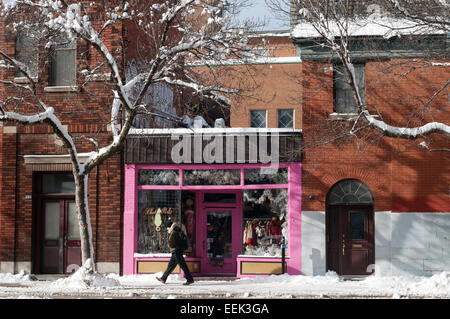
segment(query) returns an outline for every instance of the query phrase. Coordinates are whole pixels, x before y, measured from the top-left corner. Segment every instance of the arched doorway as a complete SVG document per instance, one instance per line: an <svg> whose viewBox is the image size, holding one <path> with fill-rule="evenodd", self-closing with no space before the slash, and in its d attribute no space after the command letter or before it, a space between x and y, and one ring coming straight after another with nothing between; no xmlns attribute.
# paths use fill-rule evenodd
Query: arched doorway
<svg viewBox="0 0 450 319"><path fill-rule="evenodd" d="M327 270L332 270L341 275L367 275L371 273L371 267L367 266L374 264L374 202L372 193L368 187L360 181L355 179L345 179L337 183L329 190L326 200L326 220Z"/></svg>

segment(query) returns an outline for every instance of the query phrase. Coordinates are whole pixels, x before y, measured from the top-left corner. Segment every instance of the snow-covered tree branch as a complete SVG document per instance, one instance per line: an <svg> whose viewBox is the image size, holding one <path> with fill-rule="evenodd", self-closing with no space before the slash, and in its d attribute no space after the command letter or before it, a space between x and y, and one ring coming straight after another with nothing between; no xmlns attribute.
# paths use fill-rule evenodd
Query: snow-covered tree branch
<svg viewBox="0 0 450 319"><path fill-rule="evenodd" d="M389 137L414 140L428 137L436 133L448 140L450 133L449 119L438 117L439 112L432 113L430 106L435 110L448 108L448 104L439 102L446 99L440 99L448 90L448 78L433 83L434 89L418 108L415 102L409 106L403 115L404 123L390 123L388 113L390 109L400 109L395 104L375 105L367 104L355 73L355 62L357 58L352 49L359 43L358 51L363 45L367 47L366 55L372 54L371 59L378 59L370 49L371 40L374 48L381 41L396 39L400 42L404 37L403 48L410 48L410 38L426 39L438 35L444 36L448 33L449 5L447 1L372 0L362 1L333 0L331 1L293 0L287 12L291 18L292 38L312 39L318 47L327 48L330 53L329 59L341 66L336 72L342 72L351 90L357 114L353 118L355 122L351 127L370 127ZM405 65L401 69L404 77L408 77L409 73L426 68L440 69L442 75L448 72L448 53L446 48L440 50L431 46L421 48L420 57L414 61L405 59L399 60L409 64L409 68ZM413 122L409 120L415 107L419 109L416 113L427 111L432 115L427 118L423 117ZM286 0L267 0L273 8L278 8L286 7ZM365 79L366 85L375 79ZM386 111L380 113L380 108Z"/></svg>
<svg viewBox="0 0 450 319"><path fill-rule="evenodd" d="M238 93L234 88L202 82L202 77L194 76L195 72L184 67L186 61L220 59L246 50L245 25L237 27L225 12L232 5L226 1L190 0L177 0L164 2L144 1L98 1L18 0L3 3L0 17L8 27L7 32L17 35L30 36L37 47L44 48L49 54L60 47L69 48L81 45L87 49L85 53L77 52L77 58L86 53L83 69L76 67L76 80L70 87L82 86L84 94L91 79L102 79L104 86L109 93L111 104L103 110L109 114L107 124L111 126L111 138L109 143L96 140L94 136L83 136L82 140L88 140L92 148L86 161L80 162L78 140L67 128L62 109L48 104L43 89L46 85L43 74L47 68L27 63L26 59L20 60L0 44L0 74L9 75L0 79L0 85L14 89L0 97L0 120L29 125L44 123L50 125L55 133L64 143L71 158L76 188L76 201L82 241L82 257L83 265L90 258L93 262L94 255L87 197L88 176L93 169L120 150L137 114L143 110L148 114L157 115L154 105L146 105L147 97L155 85L164 83L176 91L185 88L194 89L195 93L215 98L222 104L229 100L223 96ZM127 49L133 52L140 66L132 77L126 77L124 70L124 45L120 48L111 46L111 30L115 28L129 33ZM19 83L12 78L10 69L27 80Z"/></svg>

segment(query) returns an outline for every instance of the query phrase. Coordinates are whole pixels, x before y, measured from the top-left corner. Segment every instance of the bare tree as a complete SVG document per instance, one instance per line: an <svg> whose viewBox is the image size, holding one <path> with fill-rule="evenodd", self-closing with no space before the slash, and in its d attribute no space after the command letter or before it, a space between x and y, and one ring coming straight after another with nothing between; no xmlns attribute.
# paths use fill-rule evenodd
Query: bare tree
<svg viewBox="0 0 450 319"><path fill-rule="evenodd" d="M448 77L441 83L434 83L434 90L417 110L417 105L409 105L409 110L415 110L414 115L404 112L404 126L397 123L389 123L387 112L383 114L381 110L387 110L393 105L367 105L359 85L355 70L355 57L352 52L355 39L365 38L367 51L370 52L369 40L376 46L376 42L394 38L404 38L403 46L408 47L408 42L417 38L426 39L433 35L439 34L443 40L449 32L449 2L445 0L367 0L363 1L343 0L266 0L269 6L291 18L292 36L305 38L310 37L317 46L328 50L331 59L336 59L341 66L333 72L341 72L351 89L357 111L351 125L346 125L348 134L353 135L367 128L371 128L381 133L381 135L395 138L415 140L437 135L444 139L447 143L450 136L450 127L447 119L433 116L431 121L417 115L431 110L431 106L444 111L449 105L435 102L447 92L450 79ZM446 70L449 68L447 47L444 42L443 48L429 48L422 46L422 58L411 59L401 67L391 65L392 76L407 77L410 73L427 68L438 68ZM428 147L423 141L420 145ZM370 82L376 79L365 79ZM439 150L448 150L446 147Z"/></svg>
<svg viewBox="0 0 450 319"><path fill-rule="evenodd" d="M112 142L102 145L92 136L85 136L92 144L92 150L84 163L80 161L77 141L64 125L59 108L47 104L41 89L44 85L38 81L43 77L35 73L46 68L36 68L32 62L8 54L4 47L0 47L0 69L13 69L27 80L19 83L8 78L0 79L2 86L11 88L0 97L0 120L28 125L47 123L62 141L70 156L76 189L76 207L80 227L82 258L83 265L94 266L94 253L88 205L88 177L93 169L120 150L137 114L142 112L160 117L167 116L147 107L145 97L154 85L162 83L175 88L188 88L196 94L207 96L222 106L226 101L222 94L236 94L237 90L227 87L210 75L207 82L191 68L185 68L185 60L210 61L233 55L239 56L240 52L247 48L243 27L231 23L231 15L226 12L235 8L225 1L192 0L156 1L106 1L19 0L3 2L1 18L8 22L9 32L16 33L20 31L32 32L35 40L49 48L56 44L64 44L74 41L85 44L97 54L97 63L79 71L77 77L88 79L93 77L105 78L104 84L110 94L111 104L103 110L108 113ZM126 79L122 69L123 55L112 50L108 44L108 30L125 23L136 25L140 39L141 65L137 72ZM169 116L170 121L177 119Z"/></svg>

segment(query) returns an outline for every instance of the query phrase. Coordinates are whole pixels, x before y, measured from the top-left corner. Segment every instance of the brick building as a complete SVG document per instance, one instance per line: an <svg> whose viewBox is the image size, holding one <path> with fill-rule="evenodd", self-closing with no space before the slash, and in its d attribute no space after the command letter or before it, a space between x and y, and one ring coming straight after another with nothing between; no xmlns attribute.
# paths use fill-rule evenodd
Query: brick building
<svg viewBox="0 0 450 319"><path fill-rule="evenodd" d="M165 268L168 259L160 238L155 238L154 227L171 209L159 210L153 205L159 193L172 200L159 202L183 213L197 209L195 236L199 236L187 259L196 274L202 274L201 268L213 273L227 266L228 274L249 275L281 273L279 236L263 248L264 255L278 245L274 255L261 256L257 245L248 241L249 221L261 216L254 208L272 204L278 196L289 199L285 207L271 207L284 214L288 209L288 254L287 273L314 275L334 270L341 274L368 274L372 268L383 274L415 273L424 274L450 269L450 247L447 236L450 226L448 153L427 151L416 142L384 137L370 130L357 139L342 134L352 114L339 71L339 63L310 36L300 36L277 32L257 35L250 41L256 50L253 62L226 61L216 67L225 71L246 69L245 77L229 76L250 90L245 96L232 102L229 123L232 128L247 128L228 132L284 133L283 163L279 176L268 175L264 179L254 173L265 166L259 161L234 162L225 166L204 161L180 165L169 161L170 134L177 131L155 131L142 139L136 134L127 141L125 153L109 159L92 173L89 180L89 202L97 266L100 272L133 273L155 273ZM78 242L71 232L74 197L70 166L61 143L46 125L28 126L5 124L0 129L0 272L67 273L79 264ZM383 50L358 52L358 71L367 104L378 108L386 121L404 126L408 108L437 91L436 83L447 82L448 74L444 68L421 68L404 78L392 75L406 72L405 66L422 58L423 45L409 46L375 36ZM89 150L89 145L80 137L94 133L106 144L109 129L103 110L112 103L106 84L98 78L85 82L69 76L71 69L53 73L56 57L40 44L37 62L40 94L62 117L70 132L81 138L76 141ZM227 217L226 210L235 217L227 228L243 247L233 243L233 260L230 264L219 257L210 258L209 239L203 229L209 229L208 218L219 220ZM105 30L110 38L107 45L125 60L122 69L125 77L133 75L139 65L134 53L127 55L125 40L131 40L126 26L118 24ZM185 184L183 178L196 177L196 168L216 171L219 181L229 169L240 182L224 185ZM98 64L92 49L80 42L74 47L68 47L77 70L91 69ZM15 34L0 32L1 48L12 56L20 56L20 42ZM448 88L433 101L439 106L433 114L446 124L449 120ZM171 100L164 112L181 115L180 105L188 100L160 87L161 95ZM155 172L163 171L167 174L176 174L176 184L154 184ZM11 71L0 68L0 78L18 82L25 81ZM438 34L431 37L433 45L447 51L447 38ZM448 147L448 139L432 135L434 148ZM143 117L137 127L154 127ZM267 213L261 218L268 223L274 216ZM13 93L0 85L0 95ZM212 128L202 133L217 134ZM303 147L297 140L303 135ZM188 101L194 107L199 101ZM52 216L57 222L52 229ZM61 79L70 83L57 84ZM220 199L220 209L214 207ZM135 49L132 42L127 48Z"/></svg>
<svg viewBox="0 0 450 319"><path fill-rule="evenodd" d="M0 271L13 273L21 270L34 273L63 273L73 271L81 262L79 235L75 227L77 221L74 202L75 198L71 164L67 156L67 151L48 125L44 124L25 126L8 122L0 127L1 158L0 163L1 192L0 201ZM112 103L110 91L102 79L94 79L85 82L85 78L79 75L82 70L95 68L98 64L98 59L94 50L83 41L64 47L45 48L45 43L24 42L22 35L9 32L5 26L8 22L2 19L0 27L2 51L17 59L33 59L38 85L38 93L45 103L53 107L63 123L74 136L80 152L87 152L92 148L81 136L96 134L101 145L108 143L111 135L107 124L109 120L105 108ZM103 272L108 271L119 272L121 208L122 204L121 193L121 155L115 155L92 173L89 180L89 201L98 269ZM119 23L105 30L109 39L108 46L119 55L123 55L122 39L124 31ZM27 84L26 79L13 71L2 69L2 80ZM18 94L11 86L1 85L0 90L2 97ZM92 10L98 14L97 27L101 26L102 7L92 6Z"/></svg>
<svg viewBox="0 0 450 319"><path fill-rule="evenodd" d="M257 125L270 128L280 127L276 116L284 107L295 109L294 127L302 129L303 136L301 229L301 272L307 275L323 274L330 269L345 275L367 275L375 269L379 275L408 274L426 275L450 269L450 253L447 233L450 228L449 182L450 178L448 151L430 152L420 144L425 141L430 149L449 149L448 137L435 134L415 141L386 137L373 130L363 130L357 137L347 134L354 122L348 121L356 115L351 108L354 103L342 76L339 60L320 44L321 39L310 35L312 27L296 32L294 23L290 41L282 37L267 42L276 43L291 55L296 54L299 58L298 64L286 64L277 68L271 65L261 69L261 91L255 91L262 96L277 96L271 100L249 100L231 109L231 126L238 127ZM387 123L403 127L427 123L436 120L449 124L448 87L441 89L448 80L448 67L417 67L432 62L448 62L448 39L443 33L432 34L399 38L386 38L380 33L369 36L356 36L350 41L360 87L369 108L377 109ZM421 108L436 93L432 112L424 112L424 118L416 116Z"/></svg>
<svg viewBox="0 0 450 319"><path fill-rule="evenodd" d="M16 273L22 270L33 273L69 273L77 269L81 262L80 241L75 206L75 186L72 174L72 166L62 142L56 136L49 125L41 124L27 126L10 122L0 122L0 272ZM105 66L101 66L102 60L94 48L81 40L69 43L65 40L48 47L44 41L36 43L27 31L14 33L6 26L11 22L1 18L0 23L1 50L19 61L29 62L38 81L37 91L40 98L49 106L53 107L57 115L73 137L82 163L84 153L92 151L92 144L85 138L94 135L100 147L112 143L110 111L113 98L109 84L110 77ZM104 162L89 175L89 208L93 233L93 243L98 271L120 273L122 244L121 232L123 200L123 156L119 153ZM137 32L132 23L120 22L109 26L101 32L107 47L120 62L119 67L124 79L136 74L139 62L136 46ZM157 95L163 112L172 115L179 115L179 94L174 93L165 86L159 85L152 89L153 96ZM101 3L89 1L89 11L95 22L93 27L98 30L102 28L105 20L105 13ZM1 80L25 85L29 82L23 75L10 69L0 68ZM20 96L20 90L10 85L0 84L0 93L2 100L12 96ZM165 126L164 120L149 122L149 118L141 117L136 120L136 126ZM100 76L86 77L87 72L100 66ZM18 112L25 111L19 107Z"/></svg>
<svg viewBox="0 0 450 319"><path fill-rule="evenodd" d="M319 274L331 269L341 274L368 274L375 269L378 274L414 274L425 275L450 269L450 254L448 236L450 221L449 181L450 177L448 151L431 152L420 145L425 142L433 149L449 149L448 136L436 134L417 140L394 139L384 136L375 130L363 130L348 136L353 121L347 121L356 115L353 97L342 71L341 61L321 44L321 37L311 34L311 27L301 21L293 30L292 39L302 61L302 78L305 84L302 91L303 130L305 141L305 153L302 176L302 273L307 274ZM368 108L373 114L378 114L388 123L402 127L419 126L436 120L448 125L450 121L448 87L443 86L448 80L448 66L418 67L436 62L448 62L448 39L445 33L440 32L392 37L385 36L386 29L382 30L366 22L359 28L351 29L354 35L350 40L350 50L355 69L357 85ZM432 96L431 110L420 112Z"/></svg>

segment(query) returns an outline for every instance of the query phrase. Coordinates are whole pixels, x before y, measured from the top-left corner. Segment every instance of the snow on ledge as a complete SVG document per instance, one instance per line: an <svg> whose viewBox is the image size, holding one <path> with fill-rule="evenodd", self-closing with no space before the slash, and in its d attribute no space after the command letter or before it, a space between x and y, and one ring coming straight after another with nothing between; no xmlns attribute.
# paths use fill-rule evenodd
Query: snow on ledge
<svg viewBox="0 0 450 319"><path fill-rule="evenodd" d="M71 159L69 154L62 154L60 155L23 155L24 160L26 165L27 164L38 164L59 163L57 164L66 163L71 163ZM84 162L88 159L91 154L89 153L79 153L78 158L80 162Z"/></svg>
<svg viewBox="0 0 450 319"><path fill-rule="evenodd" d="M212 66L224 66L245 65L268 64L289 64L302 63L301 57L296 56L292 56L288 57L265 57L250 59L232 59L221 61L197 61L187 62L186 65L192 67L209 65Z"/></svg>
<svg viewBox="0 0 450 319"><path fill-rule="evenodd" d="M172 254L170 253L150 253L146 254L138 253L134 253L134 258L170 258Z"/></svg>
<svg viewBox="0 0 450 319"><path fill-rule="evenodd" d="M443 30L434 29L429 26L426 27L406 19L380 18L370 16L370 17L356 21L350 21L348 27L348 36L381 36L387 39L397 36L406 35L424 34L428 35L445 34ZM291 36L296 39L309 38L321 38L322 36L317 31L311 23L305 22L301 22L296 25L291 32ZM333 21L329 21L328 27L330 34L337 37L340 35L339 28Z"/></svg>
<svg viewBox="0 0 450 319"><path fill-rule="evenodd" d="M302 133L302 130L295 129L289 128L152 128L138 129L134 128L129 130L129 135L165 135L178 134L178 135L189 134L244 134L242 135L249 134L272 133L284 134L282 133Z"/></svg>

